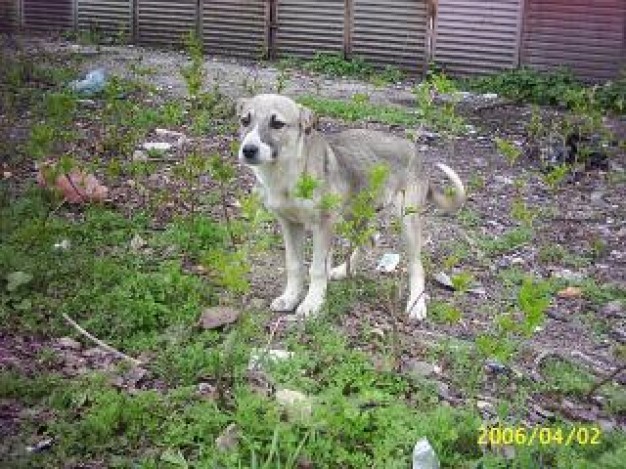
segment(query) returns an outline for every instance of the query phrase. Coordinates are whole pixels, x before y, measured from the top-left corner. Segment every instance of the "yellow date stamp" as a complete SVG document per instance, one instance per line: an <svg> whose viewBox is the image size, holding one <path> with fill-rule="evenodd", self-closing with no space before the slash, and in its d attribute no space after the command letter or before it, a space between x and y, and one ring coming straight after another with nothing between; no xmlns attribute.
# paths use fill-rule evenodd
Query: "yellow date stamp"
<svg viewBox="0 0 626 469"><path fill-rule="evenodd" d="M528 446L539 445L543 446L552 445L563 445L568 446L577 445L581 446L594 445L599 445L601 441L602 432L600 427L594 426L572 426L571 428L549 427L544 427L538 426L529 428L525 427L493 426L490 427L484 426L479 427L478 445L489 446L508 446L512 445L519 446Z"/></svg>

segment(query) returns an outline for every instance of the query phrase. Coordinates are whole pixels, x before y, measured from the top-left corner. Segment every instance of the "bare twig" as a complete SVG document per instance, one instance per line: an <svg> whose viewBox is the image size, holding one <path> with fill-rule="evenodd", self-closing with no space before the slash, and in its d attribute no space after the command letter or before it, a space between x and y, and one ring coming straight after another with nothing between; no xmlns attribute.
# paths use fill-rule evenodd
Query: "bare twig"
<svg viewBox="0 0 626 469"><path fill-rule="evenodd" d="M83 335L88 338L99 346L108 351L112 353L118 357L130 362L136 366L140 366L142 363L138 360L127 355L115 349L102 341L88 332L66 314L64 312L62 315L65 320L71 325L79 332Z"/></svg>

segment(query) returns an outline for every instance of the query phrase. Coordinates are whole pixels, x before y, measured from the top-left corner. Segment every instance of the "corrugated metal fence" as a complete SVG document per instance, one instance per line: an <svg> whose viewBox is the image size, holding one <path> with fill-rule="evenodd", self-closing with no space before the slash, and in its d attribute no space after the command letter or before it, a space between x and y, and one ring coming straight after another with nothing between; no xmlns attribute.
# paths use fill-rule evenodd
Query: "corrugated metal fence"
<svg viewBox="0 0 626 469"><path fill-rule="evenodd" d="M614 78L624 66L626 53L626 0L570 0L566 1L550 0L528 0L523 35L522 62L539 70L551 70L561 66L569 67L581 76L602 79Z"/></svg>
<svg viewBox="0 0 626 469"><path fill-rule="evenodd" d="M347 57L359 56L376 65L394 65L413 72L421 72L429 56L454 75L485 73L526 65L541 69L552 69L562 65L569 66L583 78L599 80L616 77L623 68L626 51L626 0L353 0L47 0L0 0L0 30L20 27L30 30L54 30L75 28L128 37L141 44L180 45L189 31L196 31L204 42L207 52L254 59L261 57L310 57L319 51L339 53ZM438 3L438 12L431 31L429 13Z"/></svg>
<svg viewBox="0 0 626 469"><path fill-rule="evenodd" d="M436 62L443 65L453 74L462 75L474 73L486 73L516 67L518 63L519 42L522 20L520 0L493 0L487 1L465 0L440 0L436 26L434 57Z"/></svg>

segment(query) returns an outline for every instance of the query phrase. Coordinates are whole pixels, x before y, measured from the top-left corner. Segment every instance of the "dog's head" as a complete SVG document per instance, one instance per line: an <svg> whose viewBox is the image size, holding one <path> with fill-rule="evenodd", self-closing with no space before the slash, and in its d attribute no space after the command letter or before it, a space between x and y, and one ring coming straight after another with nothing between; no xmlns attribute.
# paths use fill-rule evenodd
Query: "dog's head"
<svg viewBox="0 0 626 469"><path fill-rule="evenodd" d="M315 116L312 111L298 104L291 99L284 96L273 94L263 94L250 98L241 98L237 104L237 112L241 125L241 144L238 157L243 163L256 166L275 162L290 154L304 135L308 135L316 124Z"/></svg>

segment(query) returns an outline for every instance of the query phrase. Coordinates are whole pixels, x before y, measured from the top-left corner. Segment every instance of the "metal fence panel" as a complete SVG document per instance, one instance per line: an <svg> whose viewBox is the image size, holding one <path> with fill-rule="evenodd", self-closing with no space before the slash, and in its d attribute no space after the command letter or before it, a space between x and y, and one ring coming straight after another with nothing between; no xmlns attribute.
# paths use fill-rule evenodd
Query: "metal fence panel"
<svg viewBox="0 0 626 469"><path fill-rule="evenodd" d="M265 47L266 1L260 0L223 0L211 1L205 0L204 4L202 34L206 51L213 54L234 56L243 58L258 59L265 53Z"/></svg>
<svg viewBox="0 0 626 469"><path fill-rule="evenodd" d="M18 25L18 5L17 0L0 0L0 31L9 31L15 29Z"/></svg>
<svg viewBox="0 0 626 469"><path fill-rule="evenodd" d="M573 0L566 2L555 0L527 0L522 49L522 64L541 70L552 70L564 66L571 68L581 78L594 81L615 78L625 66L626 46L626 0Z"/></svg>
<svg viewBox="0 0 626 469"><path fill-rule="evenodd" d="M278 57L292 56L297 57L311 57L317 52L327 52L342 53L344 46L344 26L345 0L326 0L318 1L296 0L278 0L277 20L278 24L276 35L276 51Z"/></svg>
<svg viewBox="0 0 626 469"><path fill-rule="evenodd" d="M184 38L192 31L197 31L197 0L191 0L173 1L169 0L137 0L137 42L144 44L173 45L179 46L184 43Z"/></svg>
<svg viewBox="0 0 626 469"><path fill-rule="evenodd" d="M74 25L74 9L73 0L23 0L23 24L26 29L38 31L73 29Z"/></svg>
<svg viewBox="0 0 626 469"><path fill-rule="evenodd" d="M83 30L95 29L99 32L110 34L124 33L129 36L132 28L132 1L128 0L77 0L77 17L78 29Z"/></svg>
<svg viewBox="0 0 626 469"><path fill-rule="evenodd" d="M462 75L493 72L517 67L519 59L519 40L521 28L522 8L520 0L496 0L484 1L462 0L440 0L436 28L434 61L453 75Z"/></svg>
<svg viewBox="0 0 626 469"><path fill-rule="evenodd" d="M353 13L352 51L353 55L361 56L369 62L379 65L391 65L415 71L421 71L425 56L427 25L426 5L424 0L392 0L384 2L364 0L354 0Z"/></svg>

